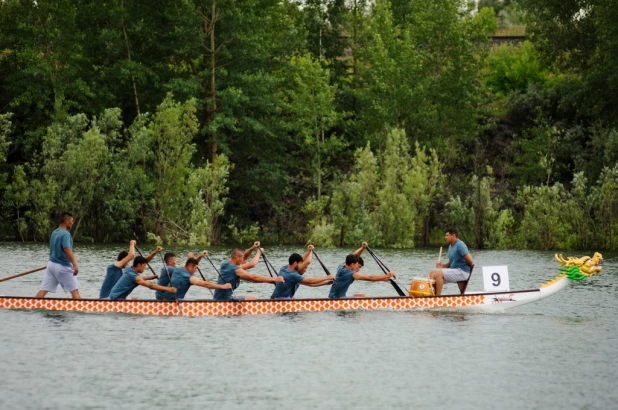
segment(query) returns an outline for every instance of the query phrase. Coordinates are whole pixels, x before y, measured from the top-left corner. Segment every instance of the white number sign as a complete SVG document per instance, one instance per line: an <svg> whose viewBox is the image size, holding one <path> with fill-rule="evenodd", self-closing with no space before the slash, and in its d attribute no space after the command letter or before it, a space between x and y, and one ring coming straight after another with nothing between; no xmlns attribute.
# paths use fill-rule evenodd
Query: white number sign
<svg viewBox="0 0 618 410"><path fill-rule="evenodd" d="M488 266L483 268L483 272L484 292L491 292L510 291L509 286L508 266Z"/></svg>

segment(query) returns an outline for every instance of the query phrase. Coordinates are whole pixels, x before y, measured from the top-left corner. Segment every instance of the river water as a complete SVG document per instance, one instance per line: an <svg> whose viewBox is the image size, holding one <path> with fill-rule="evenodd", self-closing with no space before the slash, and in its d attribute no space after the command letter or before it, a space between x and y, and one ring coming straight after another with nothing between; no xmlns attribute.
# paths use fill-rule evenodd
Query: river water
<svg viewBox="0 0 618 410"><path fill-rule="evenodd" d="M552 297L498 314L471 314L428 312L327 312L234 317L154 317L117 314L0 310L0 409L163 409L176 408L341 409L345 408L492 409L618 409L618 270L618 255L606 253L603 274L573 284ZM508 265L511 290L532 289L559 273L552 253L520 251L471 251L477 265L468 291L483 291L481 266ZM96 298L108 264L114 261L121 246L86 246L77 244L75 250L80 265L81 297ZM437 249L376 250L381 259L398 274L398 283L407 288L413 276L424 276L437 260ZM0 248L6 267L2 277L46 264L47 245L2 244ZM39 288L41 272L0 283L0 295L33 296ZM350 290L373 296L397 295L388 283L355 282ZM303 251L292 247L266 248L268 257L277 268L285 264L290 253ZM351 249L321 249L319 255L333 271ZM272 285L243 283L236 293L268 298ZM300 287L296 297L326 297L329 288ZM227 257L230 248L213 248L210 255L220 263ZM187 298L209 298L208 290L193 287ZM364 273L379 273L377 266L366 253ZM306 275L323 275L317 261L311 265ZM133 295L149 299L151 291L140 286ZM216 275L210 266L201 266L205 275L213 281ZM456 285L448 285L444 293L457 293ZM262 263L253 272L267 274ZM158 259L152 262L156 271L162 266Z"/></svg>

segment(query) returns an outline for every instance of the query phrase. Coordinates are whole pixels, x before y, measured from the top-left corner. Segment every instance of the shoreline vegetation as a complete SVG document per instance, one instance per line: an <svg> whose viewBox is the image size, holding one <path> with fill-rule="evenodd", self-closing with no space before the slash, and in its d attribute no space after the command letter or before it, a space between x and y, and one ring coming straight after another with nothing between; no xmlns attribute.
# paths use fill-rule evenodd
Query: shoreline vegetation
<svg viewBox="0 0 618 410"><path fill-rule="evenodd" d="M307 0L300 2L267 0L171 1L150 8L137 1L113 0L105 5L60 0L32 2L0 1L0 241L45 242L63 210L75 214L75 243L123 243L134 235L164 245L198 245L246 243L258 238L264 243L348 247L366 240L375 247L412 248L440 244L445 228L456 226L462 239L473 249L618 250L618 25L618 4L593 0L482 0L473 5L459 0ZM491 44L492 33L525 33L526 41Z"/></svg>

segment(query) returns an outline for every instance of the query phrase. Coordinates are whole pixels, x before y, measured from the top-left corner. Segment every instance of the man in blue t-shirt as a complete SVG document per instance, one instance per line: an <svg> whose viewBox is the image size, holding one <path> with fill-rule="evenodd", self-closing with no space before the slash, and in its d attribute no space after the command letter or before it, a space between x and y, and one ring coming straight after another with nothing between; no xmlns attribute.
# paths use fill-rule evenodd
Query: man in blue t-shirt
<svg viewBox="0 0 618 410"><path fill-rule="evenodd" d="M239 249L233 249L230 260L222 263L220 270L220 275L217 281L218 284L231 283L232 289L221 290L219 289L214 292L214 300L255 300L255 297L233 295L233 291L240 285L240 279L256 283L273 283L284 282L284 278L280 276L272 277L268 277L260 275L253 275L245 270L249 269L257 265L263 249L259 248L256 254L251 261L246 262L246 253ZM255 243L259 246L259 242Z"/></svg>
<svg viewBox="0 0 618 410"><path fill-rule="evenodd" d="M127 267L130 261L134 258L136 241L131 239L128 253L124 250L120 252L115 263L111 264L107 267L107 272L101 287L99 298L102 299L109 298L111 290L124 273L123 269Z"/></svg>
<svg viewBox="0 0 618 410"><path fill-rule="evenodd" d="M164 265L160 271L159 278L157 284L160 286L169 286L175 270L176 269L177 257L173 252L167 252L164 256ZM157 300L174 300L176 296L172 293L159 290L155 292L155 296Z"/></svg>
<svg viewBox="0 0 618 410"><path fill-rule="evenodd" d="M449 242L448 255L449 262L445 263L437 262L436 269L431 271L429 277L435 281L435 295L440 297L444 283L453 283L465 281L469 280L473 260L465 243L458 238L458 232L456 228L449 228L445 234L445 239L448 244Z"/></svg>
<svg viewBox="0 0 618 410"><path fill-rule="evenodd" d="M138 256L134 258L132 267L127 267L124 273L114 286L111 291L109 296L111 300L119 300L126 299L135 288L140 285L152 289L165 291L175 293L176 289L173 287L166 287L148 282L148 280L156 279L158 276L154 275L143 277L139 275L144 272L147 265L147 259L141 256Z"/></svg>
<svg viewBox="0 0 618 410"><path fill-rule="evenodd" d="M311 262L312 258L313 245L309 245L307 254L304 257L297 253L293 253L288 260L289 264L281 268L279 272L279 276L284 278L284 282L277 283L270 299L292 298L299 285L303 285L315 287L321 286L332 283L334 279L333 275L330 275L318 278L310 278L302 276Z"/></svg>
<svg viewBox="0 0 618 410"><path fill-rule="evenodd" d="M194 276L195 272L197 272L199 260L190 257L186 262L184 266L174 268L174 273L172 277L172 284L177 290L176 295L178 299L184 299L187 292L192 285L198 286L211 289L218 289L223 290L232 289L231 283L219 284L212 283L208 281L201 280Z"/></svg>
<svg viewBox="0 0 618 410"><path fill-rule="evenodd" d="M47 267L44 274L40 290L36 294L35 298L43 298L49 292L55 293L59 283L66 294L70 291L72 298L81 298L78 290L79 283L76 277L78 275L79 269L75 256L72 250L73 244L73 240L69 232L74 222L73 214L66 212L61 217L59 227L53 231L50 240L50 256Z"/></svg>
<svg viewBox="0 0 618 410"><path fill-rule="evenodd" d="M338 269L335 277L335 281L332 286L329 293L329 298L343 298L350 297L346 294L349 287L355 280L374 281L388 281L396 275L393 271L385 275L366 275L359 273L361 266L359 260L359 256L355 254L349 254L346 258L345 265L341 265ZM355 296L364 297L364 295L353 295Z"/></svg>
<svg viewBox="0 0 618 410"><path fill-rule="evenodd" d="M109 297L111 290L122 276L124 272L123 271L128 265L135 255L135 249L136 241L132 240L130 243L129 251L121 251L119 254L115 263L108 266L107 269L106 276L101 287L99 298L104 299L110 298ZM157 246L155 250L146 257L146 261L149 262L163 249L161 246Z"/></svg>

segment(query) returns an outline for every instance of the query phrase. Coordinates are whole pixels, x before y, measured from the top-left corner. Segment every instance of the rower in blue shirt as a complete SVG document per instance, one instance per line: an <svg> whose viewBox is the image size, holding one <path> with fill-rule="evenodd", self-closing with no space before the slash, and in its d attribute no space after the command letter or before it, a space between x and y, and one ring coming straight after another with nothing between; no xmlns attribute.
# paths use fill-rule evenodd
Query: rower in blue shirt
<svg viewBox="0 0 618 410"><path fill-rule="evenodd" d="M227 290L232 288L231 283L219 284L212 283L208 281L201 280L194 276L195 272L197 272L199 260L190 257L186 262L184 266L174 268L174 274L172 277L172 284L177 290L176 295L178 299L184 299L187 292L192 285L213 289Z"/></svg>
<svg viewBox="0 0 618 410"><path fill-rule="evenodd" d="M349 286L356 280L373 281L388 281L396 274L392 271L385 275L366 275L359 273L361 266L358 255L354 254L348 254L344 265L339 266L335 277L335 281L332 286L329 293L329 298L346 298ZM365 297L365 295L358 294L353 297Z"/></svg>
<svg viewBox="0 0 618 410"><path fill-rule="evenodd" d="M176 289L172 287L159 286L159 285L148 282L148 280L157 279L157 275L143 277L139 275L144 272L147 265L147 259L141 256L138 256L134 258L132 267L127 267L124 273L111 290L110 295L110 300L117 300L126 299L135 288L139 285L147 287L151 289L165 291L175 293Z"/></svg>
<svg viewBox="0 0 618 410"><path fill-rule="evenodd" d="M129 251L124 250L120 252L115 263L111 264L107 267L107 272L101 287L99 298L102 299L109 298L111 290L124 273L123 269L127 267L130 261L134 258L136 241L132 239L130 242Z"/></svg>
<svg viewBox="0 0 618 410"><path fill-rule="evenodd" d="M270 299L292 298L300 284L313 287L318 287L332 283L334 279L333 275L316 278L303 277L312 259L314 246L309 244L308 251L304 257L297 253L293 253L289 258L287 266L283 266L279 272L279 276L284 278L285 282L276 283L275 289Z"/></svg>
<svg viewBox="0 0 618 410"><path fill-rule="evenodd" d="M111 264L107 267L107 272L101 287L99 298L102 299L108 299L112 289L124 273L123 271L128 265L135 255L135 250L136 240L131 240L128 252L123 250L119 254L115 263ZM153 252L146 257L147 262L149 262L162 250L162 246L157 246Z"/></svg>
<svg viewBox="0 0 618 410"><path fill-rule="evenodd" d="M273 283L284 282L284 278L280 276L272 277L268 277L260 275L253 275L245 270L249 269L257 265L263 249L259 248L251 261L246 262L247 254L238 248L232 251L230 260L222 263L220 270L220 275L217 281L218 284L231 283L232 289L214 291L214 300L254 300L258 298L247 296L241 296L233 295L233 291L240 285L240 279L256 283ZM258 241L254 245L256 249L259 245Z"/></svg>

